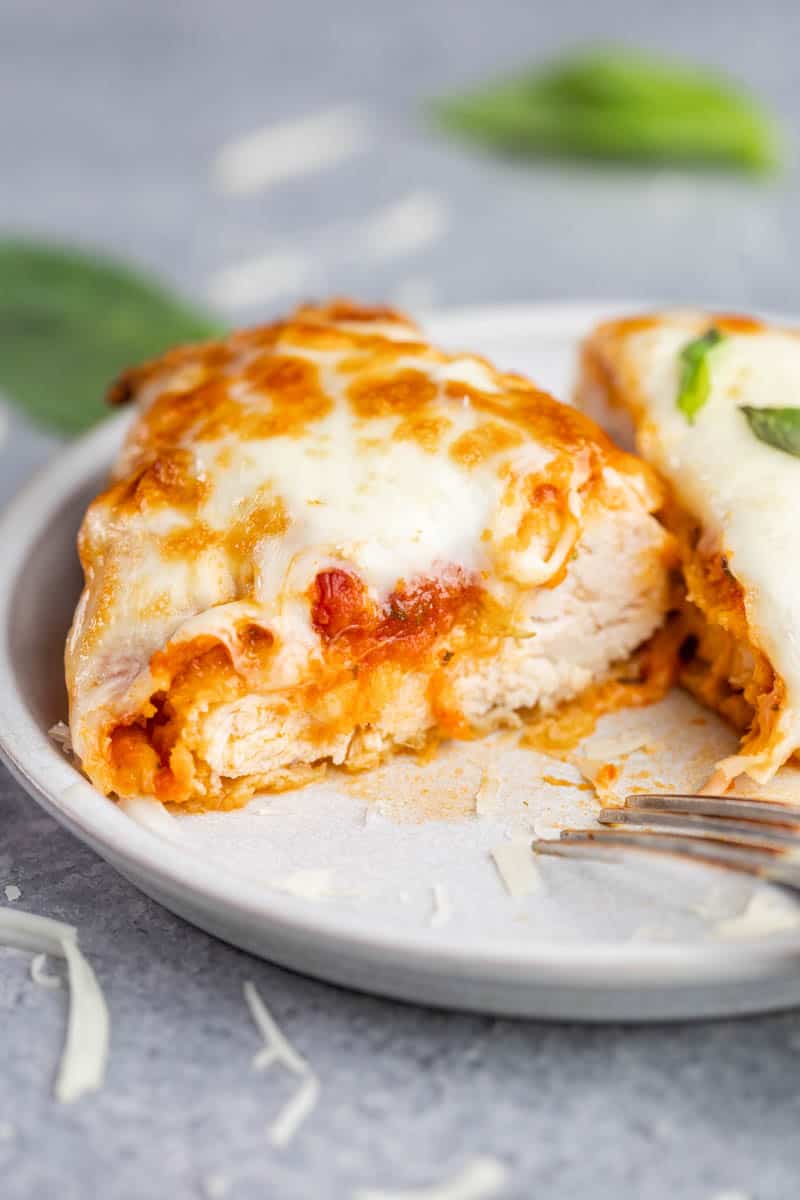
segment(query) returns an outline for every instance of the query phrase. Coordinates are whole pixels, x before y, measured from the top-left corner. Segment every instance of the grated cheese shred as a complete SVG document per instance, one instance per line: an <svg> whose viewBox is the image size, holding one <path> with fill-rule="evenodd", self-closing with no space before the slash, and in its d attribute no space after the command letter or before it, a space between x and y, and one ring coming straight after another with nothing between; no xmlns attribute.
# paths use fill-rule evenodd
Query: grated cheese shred
<svg viewBox="0 0 800 1200"><path fill-rule="evenodd" d="M34 956L31 961L30 968L30 973L32 981L44 988L54 990L61 987L61 980L58 975L49 973L46 968L46 954L41 953Z"/></svg>
<svg viewBox="0 0 800 1200"><path fill-rule="evenodd" d="M284 1106L277 1116L270 1124L267 1131L270 1142L279 1149L287 1146L299 1128L316 1106L321 1091L319 1080L307 1061L297 1052L279 1028L253 983L248 981L243 984L244 997L254 1023L264 1038L264 1046L254 1057L252 1065L255 1070L265 1070L278 1063L301 1081L295 1094Z"/></svg>
<svg viewBox="0 0 800 1200"><path fill-rule="evenodd" d="M448 891L444 883L436 883L431 886L433 905L430 921L431 927L441 927L449 922L453 914L453 905Z"/></svg>
<svg viewBox="0 0 800 1200"><path fill-rule="evenodd" d="M0 909L0 941L4 944L41 955L48 954L65 959L67 964L70 1002L66 1037L55 1086L55 1098L62 1103L72 1103L85 1094L101 1087L105 1076L110 1038L110 1020L104 997L91 967L79 950L76 927L44 917L18 910Z"/></svg>
<svg viewBox="0 0 800 1200"><path fill-rule="evenodd" d="M420 1188L395 1190L373 1189L358 1189L353 1195L353 1200L486 1200L499 1194L507 1179L507 1171L503 1164L496 1159L485 1156L470 1160L457 1175L444 1182Z"/></svg>
<svg viewBox="0 0 800 1200"><path fill-rule="evenodd" d="M542 890L542 881L538 868L535 862L529 838L518 838L492 848L490 854L501 880L509 894L517 898Z"/></svg>

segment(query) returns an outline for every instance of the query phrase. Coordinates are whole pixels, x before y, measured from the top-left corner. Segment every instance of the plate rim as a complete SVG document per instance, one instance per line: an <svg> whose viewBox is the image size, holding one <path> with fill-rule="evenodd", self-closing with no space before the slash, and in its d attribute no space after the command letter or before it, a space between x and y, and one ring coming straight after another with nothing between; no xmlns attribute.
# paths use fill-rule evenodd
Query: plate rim
<svg viewBox="0 0 800 1200"><path fill-rule="evenodd" d="M765 970L785 976L789 969L800 971L800 934L790 931L759 941L744 938L730 943L655 943L635 942L557 943L519 937L476 941L456 947L443 930L342 929L339 917L316 902L286 895L207 862L130 819L91 786L39 727L18 689L9 644L11 608L19 575L32 549L46 530L49 516L90 475L108 464L131 415L121 412L67 446L36 473L0 515L0 543L6 547L6 568L0 579L0 756L24 788L46 811L115 867L154 880L170 889L183 888L202 905L218 905L220 913L256 920L263 931L282 938L332 941L337 949L366 963L391 956L394 966L434 976L484 977L489 970L496 982L529 980L537 986L591 989L704 987L713 984L761 979ZM478 324L484 336L495 328L510 338L509 327L517 324L519 331L546 337L548 329L565 337L620 313L658 307L654 303L585 300L468 307L431 313L422 319L438 340L467 339Z"/></svg>

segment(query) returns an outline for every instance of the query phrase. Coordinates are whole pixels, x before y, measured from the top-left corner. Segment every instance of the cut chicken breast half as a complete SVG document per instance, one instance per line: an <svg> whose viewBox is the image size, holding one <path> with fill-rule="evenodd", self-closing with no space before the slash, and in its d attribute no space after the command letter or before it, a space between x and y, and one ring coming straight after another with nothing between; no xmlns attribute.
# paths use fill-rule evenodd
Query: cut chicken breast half
<svg viewBox="0 0 800 1200"><path fill-rule="evenodd" d="M233 807L258 790L296 786L330 764L361 770L399 749L419 750L440 737L470 738L518 720L519 711L548 710L602 679L661 626L668 603L671 539L653 515L663 495L652 471L621 451L588 419L516 375L501 373L477 356L436 351L412 323L389 309L364 309L342 301L301 309L287 320L202 346L182 348L124 374L110 398L135 403L138 410L107 490L90 505L78 541L86 581L65 652L72 742L87 774L102 792L119 796L143 794L194 808Z"/></svg>
<svg viewBox="0 0 800 1200"><path fill-rule="evenodd" d="M639 452L658 471L670 491L662 518L678 542L685 588L681 617L684 627L681 681L696 697L728 718L742 734L740 753L721 761L706 790L724 790L742 772L764 784L800 746L800 432L800 342L799 332L770 327L750 318L689 312L635 317L602 325L585 341L577 400L579 405Z"/></svg>

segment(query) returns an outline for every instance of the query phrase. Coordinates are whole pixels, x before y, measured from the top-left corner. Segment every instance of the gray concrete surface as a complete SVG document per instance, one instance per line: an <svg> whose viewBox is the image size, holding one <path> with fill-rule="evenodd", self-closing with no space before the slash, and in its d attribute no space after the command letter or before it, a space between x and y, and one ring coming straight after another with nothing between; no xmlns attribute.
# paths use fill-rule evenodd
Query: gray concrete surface
<svg viewBox="0 0 800 1200"><path fill-rule="evenodd" d="M203 295L216 271L255 254L314 249L315 286L372 297L418 292L445 303L576 297L649 297L800 310L796 268L800 239L797 170L768 185L710 176L503 164L432 137L419 117L419 99L574 43L600 38L664 48L723 65L757 89L797 134L800 6L791 3L655 4L626 0L473 3L469 0L394 3L147 0L0 0L0 228L69 237L115 250L155 268L188 292ZM728 1191L758 1200L792 1200L800 1189L800 1016L641 1029L557 1027L441 1014L353 995L272 968L214 941L158 908L44 816L3 771L0 781L0 880L22 887L21 906L76 923L112 1007L113 1051L106 1090L66 1110L51 1099L53 1073L63 1034L64 998L31 985L25 956L0 954L0 1167L4 1197L190 1198L223 1191L234 1200L341 1200L361 1186L407 1187L445 1177L475 1153L495 1155L509 1165L508 1199L710 1200ZM245 197L219 194L209 167L222 142L258 126L346 101L371 109L382 133L376 148L330 171ZM325 1087L320 1107L288 1151L276 1152L265 1142L264 1125L286 1096L280 1077L251 1074L248 1064L259 1043L240 998L244 978L254 978L297 1046L314 1062ZM381 263L359 250L356 223L400 196L420 190L437 198L447 216L443 235L412 255ZM16 420L0 454L0 489L6 498L53 444ZM270 312L296 297L290 287L264 307ZM230 314L252 320L258 308Z"/></svg>

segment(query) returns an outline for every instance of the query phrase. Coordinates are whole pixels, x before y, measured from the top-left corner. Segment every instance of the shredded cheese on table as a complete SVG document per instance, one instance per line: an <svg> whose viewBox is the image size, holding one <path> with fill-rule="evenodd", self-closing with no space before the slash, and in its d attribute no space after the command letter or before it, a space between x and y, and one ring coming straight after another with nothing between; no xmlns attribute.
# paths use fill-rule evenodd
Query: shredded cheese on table
<svg viewBox="0 0 800 1200"><path fill-rule="evenodd" d="M45 988L54 990L61 987L61 980L59 976L48 972L46 968L46 954L41 953L34 956L31 961L30 968L30 973L32 981Z"/></svg>
<svg viewBox="0 0 800 1200"><path fill-rule="evenodd" d="M282 1149L288 1145L297 1131L316 1106L321 1089L317 1077L309 1071L296 1092L269 1126L268 1134L271 1144L277 1148Z"/></svg>
<svg viewBox="0 0 800 1200"><path fill-rule="evenodd" d="M419 1188L396 1190L374 1189L358 1189L353 1195L353 1200L486 1200L499 1194L507 1179L507 1169L498 1160L487 1157L479 1157L468 1162L460 1172L448 1181Z"/></svg>
<svg viewBox="0 0 800 1200"><path fill-rule="evenodd" d="M110 1018L102 992L91 968L78 947L77 932L74 927L54 920L17 910L0 909L0 943L38 954L48 954L63 958L67 961L70 1003L66 1038L55 1086L55 1097L62 1103L72 1103L86 1093L101 1088L105 1076L110 1038Z"/></svg>
<svg viewBox="0 0 800 1200"><path fill-rule="evenodd" d="M228 1177L220 1173L214 1173L206 1177L202 1182L203 1191L208 1200L219 1200L227 1194L230 1188L230 1181Z"/></svg>
<svg viewBox="0 0 800 1200"><path fill-rule="evenodd" d="M320 1092L319 1080L308 1063L294 1048L279 1028L253 983L248 981L243 984L244 994L252 1019L264 1038L264 1047L253 1057L253 1069L264 1070L278 1063L301 1080L298 1090L268 1127L268 1136L272 1144L278 1148L285 1148L316 1105Z"/></svg>
<svg viewBox="0 0 800 1200"><path fill-rule="evenodd" d="M212 167L214 179L221 191L231 194L253 193L290 179L305 176L339 164L368 149L374 138L373 122L367 111L350 104L344 104L267 125L226 142L217 153Z"/></svg>

